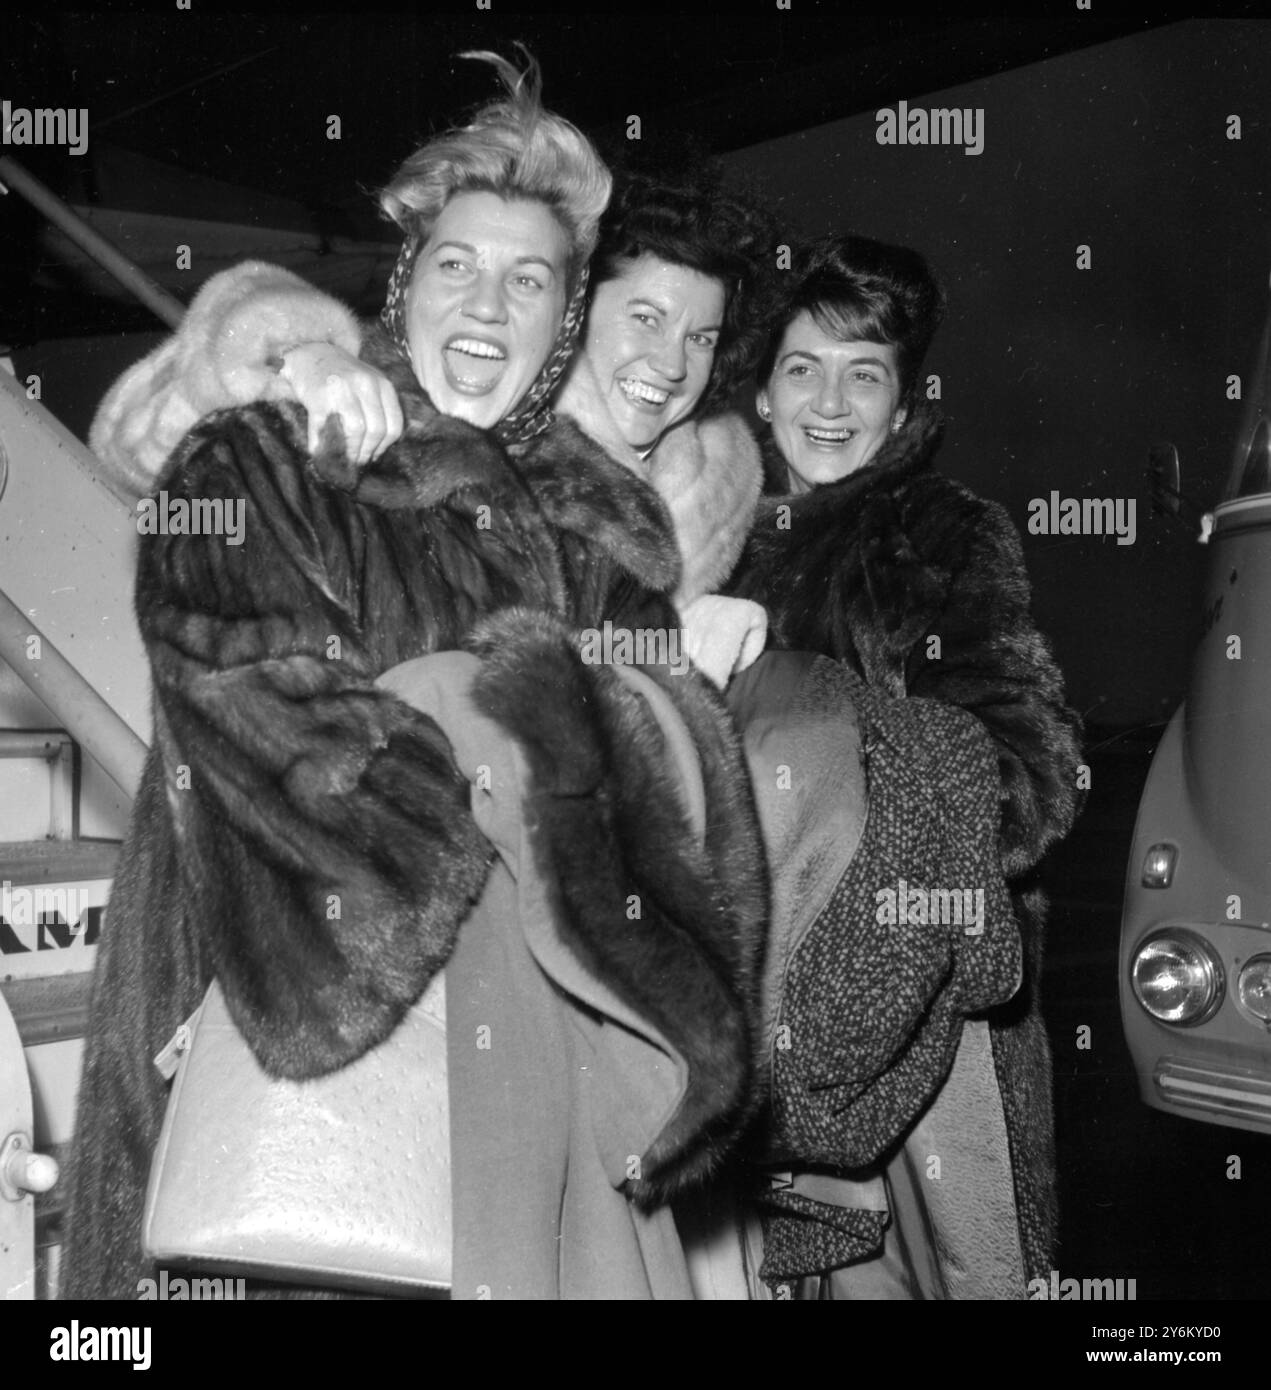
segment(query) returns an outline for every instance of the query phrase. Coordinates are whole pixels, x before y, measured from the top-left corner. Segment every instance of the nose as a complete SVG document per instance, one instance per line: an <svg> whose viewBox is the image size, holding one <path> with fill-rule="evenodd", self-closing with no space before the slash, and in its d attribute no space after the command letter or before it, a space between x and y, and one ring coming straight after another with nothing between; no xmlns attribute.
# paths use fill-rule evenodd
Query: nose
<svg viewBox="0 0 1271 1390"><path fill-rule="evenodd" d="M819 388L813 401L813 407L817 414L825 418L830 419L850 413L851 409L849 394L844 388L843 377L839 373L828 372L822 375Z"/></svg>
<svg viewBox="0 0 1271 1390"><path fill-rule="evenodd" d="M687 376L687 359L685 342L679 338L668 338L662 342L658 348L647 359L651 368L667 380L676 382L681 381Z"/></svg>
<svg viewBox="0 0 1271 1390"><path fill-rule="evenodd" d="M485 323L502 323L507 321L507 310L501 277L490 273L479 273L475 278L464 301L462 311L464 315Z"/></svg>

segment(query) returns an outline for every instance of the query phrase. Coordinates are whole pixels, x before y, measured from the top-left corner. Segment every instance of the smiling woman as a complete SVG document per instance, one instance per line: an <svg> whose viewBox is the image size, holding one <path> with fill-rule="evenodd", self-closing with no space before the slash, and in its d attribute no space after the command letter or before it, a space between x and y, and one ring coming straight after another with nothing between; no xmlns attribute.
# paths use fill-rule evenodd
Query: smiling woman
<svg viewBox="0 0 1271 1390"><path fill-rule="evenodd" d="M626 443L638 450L652 448L664 433L695 409L708 384L723 323L726 293L722 282L699 271L645 254L624 263L614 278L597 284L589 311L585 347L587 359L604 394L605 406Z"/></svg>
<svg viewBox="0 0 1271 1390"><path fill-rule="evenodd" d="M911 251L849 237L824 240L808 253L804 273L796 279L778 326L759 359L757 405L761 418L772 423L772 443L780 460L775 471L793 494L844 478L870 463L889 435L898 432L918 405L917 374L944 313L944 295L919 255Z"/></svg>
<svg viewBox="0 0 1271 1390"><path fill-rule="evenodd" d="M759 371L758 408L773 428L762 442L772 491L758 513L731 591L765 604L775 647L832 658L862 682L885 718L931 717L947 726L929 747L899 738L897 762L870 761L867 837L882 821L888 788L916 778L895 812L892 852L919 823L918 806L937 803L957 780L960 739L983 760L972 782L988 793L976 814L963 809L914 835L895 875L860 871L871 902L880 882L929 887L932 848L951 827L1005 885L997 917L1004 939L1022 937L1023 969L994 1000L981 998L948 1033L938 1063L917 1082L925 1021L948 999L945 984L931 990L907 1018L890 950L918 955L934 937L895 920L878 940L851 942L866 917L849 898L840 915L826 907L804 940L823 943L782 981L781 1016L806 1048L803 1061L775 1073L774 1104L785 1127L772 1138L784 1168L796 1154L823 1179L834 1171L854 1185L855 1236L823 1181L819 1207L784 1192L766 1195L768 1236L788 1275L812 1276L821 1297L958 1297L969 1277L998 1296L1023 1297L1024 1281L1051 1269L1055 1194L1050 1056L1038 1003L1044 903L1035 872L1045 851L1068 832L1077 808L1078 719L1065 705L1061 675L1034 621L1018 536L1002 508L932 470L943 423L918 392L919 371L944 308L943 294L925 261L914 250L841 236L802 249ZM828 1148L805 1099L839 1067L845 1097L893 1085L896 1108L864 1147L849 1103L834 1112L842 1129ZM975 1184L930 1183L929 1153L952 1154L960 1143L976 1156L960 1166ZM886 1035L895 1049L863 1084L864 1056ZM850 1019L870 971L880 971L889 985ZM893 1214L888 1229L860 1233L881 1207ZM818 1043L811 1031L824 1019L835 1020ZM985 869L961 882L983 884Z"/></svg>
<svg viewBox="0 0 1271 1390"><path fill-rule="evenodd" d="M786 327L767 383L758 393L759 414L773 423L773 440L787 464L791 492L801 494L817 484L832 482L861 468L873 457L890 432L898 431L908 412L900 405L901 381L894 345L837 339L817 324L812 314L804 310Z"/></svg>
<svg viewBox="0 0 1271 1390"><path fill-rule="evenodd" d="M445 997L448 1076L420 1077L449 1097L449 1169L419 1149L404 1159L410 1196L449 1191L454 1235L447 1256L455 1297L691 1297L689 1259L668 1202L710 1175L754 1113L752 1018L766 891L757 825L734 730L705 681L654 657L638 669L585 663L578 629L672 631L679 560L666 511L653 490L547 405L576 342L608 174L584 136L538 103L538 74L485 54L508 93L407 159L380 202L406 234L381 322L364 332L345 310L286 273L254 263L208 281L176 335L116 384L93 425L93 445L174 498L240 502L243 545L214 536L143 535L138 551L137 609L155 684L156 732L103 935L77 1127L64 1289L72 1296L131 1297L156 1270L141 1243L142 1202L167 1096L152 1059L216 981L244 1042L268 1076L304 1082L348 1067L381 1045L414 1007ZM363 1122L371 1150L416 1101L375 1094ZM351 1223L409 1241L434 1225L395 1211ZM239 1154L209 1132L206 1154L241 1192ZM281 1265L276 1244L249 1271ZM298 1161L322 1173L325 1148Z"/></svg>
<svg viewBox="0 0 1271 1390"><path fill-rule="evenodd" d="M407 343L416 376L439 410L483 427L495 425L528 390L552 346L565 305L569 243L563 227L543 203L509 200L490 192L476 191L457 195L445 206L419 256L406 298Z"/></svg>
<svg viewBox="0 0 1271 1390"><path fill-rule="evenodd" d="M592 265L593 288L581 351L573 361L558 397L558 408L630 470L651 482L671 512L685 570L676 596L682 610L704 596L712 596L712 624L689 622L690 637L705 642L747 629L737 661L744 659L747 641L762 640L756 608L723 613L713 594L734 565L754 511L762 476L758 451L747 424L729 406L731 395L752 372L765 343L773 293L775 234L763 206L717 188L707 170L698 170L691 183L645 175L619 176ZM724 679L735 666L721 645Z"/></svg>

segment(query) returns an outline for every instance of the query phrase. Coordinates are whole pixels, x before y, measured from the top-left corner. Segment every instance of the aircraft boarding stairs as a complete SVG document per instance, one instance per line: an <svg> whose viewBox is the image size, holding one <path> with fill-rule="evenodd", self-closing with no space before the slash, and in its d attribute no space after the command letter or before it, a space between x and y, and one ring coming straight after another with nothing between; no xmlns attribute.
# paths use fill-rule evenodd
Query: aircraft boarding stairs
<svg viewBox="0 0 1271 1390"><path fill-rule="evenodd" d="M49 1297L55 1288L62 1201L53 1166L70 1140L86 1023L89 984L105 903L149 736L149 685L146 663L132 608L136 506L125 488L6 370L0 370L0 1299Z"/></svg>

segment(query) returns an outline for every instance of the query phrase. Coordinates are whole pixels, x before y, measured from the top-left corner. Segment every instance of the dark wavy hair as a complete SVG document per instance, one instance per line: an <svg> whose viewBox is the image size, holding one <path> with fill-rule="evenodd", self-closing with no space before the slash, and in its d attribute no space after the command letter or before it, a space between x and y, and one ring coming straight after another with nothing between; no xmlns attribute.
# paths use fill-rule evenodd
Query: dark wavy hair
<svg viewBox="0 0 1271 1390"><path fill-rule="evenodd" d="M781 307L758 363L758 380L762 386L770 378L785 329L803 311L809 312L820 329L836 339L885 343L895 348L900 377L901 403L908 408L915 403L918 373L947 306L944 291L923 257L911 249L855 236L822 238L799 249L785 285Z"/></svg>
<svg viewBox="0 0 1271 1390"><path fill-rule="evenodd" d="M722 408L739 385L751 375L765 343L775 306L775 232L771 219L759 204L722 193L712 173L699 170L694 181L627 171L615 174L615 191L601 223L600 240L591 263L592 288L621 274L626 262L646 254L719 280L725 288L725 311L710 376L697 410L707 413Z"/></svg>

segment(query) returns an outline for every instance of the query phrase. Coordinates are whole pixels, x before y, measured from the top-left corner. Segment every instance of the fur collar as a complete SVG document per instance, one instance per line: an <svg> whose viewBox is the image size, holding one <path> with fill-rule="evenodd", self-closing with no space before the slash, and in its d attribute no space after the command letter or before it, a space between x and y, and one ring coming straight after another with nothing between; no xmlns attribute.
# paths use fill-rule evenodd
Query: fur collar
<svg viewBox="0 0 1271 1390"><path fill-rule="evenodd" d="M517 465L537 504L557 529L569 532L590 549L599 548L649 588L668 593L676 589L681 570L679 553L664 503L649 486L622 466L569 419L557 419L548 431L513 450Z"/></svg>
<svg viewBox="0 0 1271 1390"><path fill-rule="evenodd" d="M674 598L681 605L718 588L732 571L755 513L763 476L759 450L749 428L737 412L727 412L700 420L686 419L665 434L651 453L643 457L619 435L598 381L585 355L579 354L557 402L559 411L575 420L587 434L632 473L652 485L670 512L684 572Z"/></svg>
<svg viewBox="0 0 1271 1390"><path fill-rule="evenodd" d="M765 605L775 643L786 648L811 650L855 662L873 680L896 692L900 657L930 617L929 607L938 601L948 574L918 559L907 537L905 515L919 479L939 477L930 470L943 430L942 416L932 408L918 409L865 468L803 494L766 495L762 500L732 592ZM786 470L770 434L763 441L769 473Z"/></svg>

